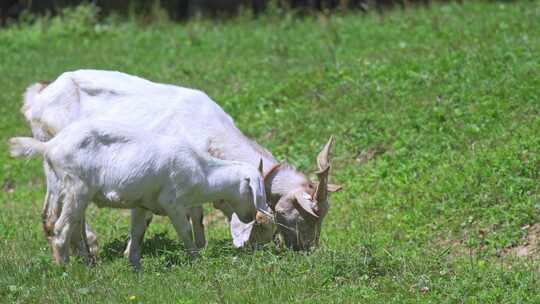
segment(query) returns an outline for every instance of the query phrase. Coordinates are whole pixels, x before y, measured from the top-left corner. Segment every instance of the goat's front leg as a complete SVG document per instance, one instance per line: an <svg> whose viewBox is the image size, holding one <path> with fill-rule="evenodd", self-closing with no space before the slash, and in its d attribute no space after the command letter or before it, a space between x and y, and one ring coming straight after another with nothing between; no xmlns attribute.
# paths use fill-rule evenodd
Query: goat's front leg
<svg viewBox="0 0 540 304"><path fill-rule="evenodd" d="M195 244L198 249L204 248L207 244L205 237L205 230L203 220L203 216L204 216L202 207L194 207L189 209L189 215L191 222L194 234Z"/></svg>
<svg viewBox="0 0 540 304"><path fill-rule="evenodd" d="M125 251L124 252L124 256L128 258L130 263L135 267L138 268L140 267L141 252L141 248L144 237L145 232L152 219L153 215L152 213L141 208L135 208L131 210L130 237Z"/></svg>
<svg viewBox="0 0 540 304"><path fill-rule="evenodd" d="M179 237L183 242L187 253L193 256L197 254L198 251L193 241L192 227L187 217L187 213L185 208L181 206L169 205L166 210L169 217Z"/></svg>
<svg viewBox="0 0 540 304"><path fill-rule="evenodd" d="M63 208L60 216L56 222L54 228L54 235L51 243L54 257L56 262L59 264L64 264L69 262L69 245L74 233L77 229L77 227L83 227L84 223L83 221L84 211L88 203L88 200L85 194L76 190L75 191L71 190L66 196Z"/></svg>

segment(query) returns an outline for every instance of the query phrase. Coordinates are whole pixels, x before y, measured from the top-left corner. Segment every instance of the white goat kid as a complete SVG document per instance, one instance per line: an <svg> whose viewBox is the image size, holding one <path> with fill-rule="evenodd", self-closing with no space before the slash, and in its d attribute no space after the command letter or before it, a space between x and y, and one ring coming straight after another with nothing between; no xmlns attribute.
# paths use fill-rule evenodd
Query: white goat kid
<svg viewBox="0 0 540 304"><path fill-rule="evenodd" d="M140 208L156 214L167 215L171 220L187 251L194 254L197 250L192 237L192 230L187 218L188 209L209 202L222 199L228 201L241 221L248 223L262 216L258 211L268 215L263 177L254 166L242 162L221 160L199 152L179 136L171 137L134 129L115 122L99 120L85 120L69 125L48 142L42 142L32 138L18 137L10 139L11 154L16 157L42 155L62 186L63 194L54 194L64 198L61 214L55 223L51 245L55 259L59 263L67 263L69 259L69 243L76 227L82 227L85 208L93 201L100 207L123 208ZM132 239L129 259L132 264L138 266L140 262L140 240Z"/></svg>

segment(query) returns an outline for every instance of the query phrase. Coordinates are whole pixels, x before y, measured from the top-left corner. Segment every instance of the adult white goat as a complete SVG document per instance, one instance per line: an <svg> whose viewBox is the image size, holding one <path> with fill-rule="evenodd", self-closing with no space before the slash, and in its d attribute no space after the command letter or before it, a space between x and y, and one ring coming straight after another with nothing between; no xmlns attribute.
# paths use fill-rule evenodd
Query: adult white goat
<svg viewBox="0 0 540 304"><path fill-rule="evenodd" d="M328 158L333 139L330 139L317 158L318 172L318 182L311 181L303 174L287 164L277 162L269 152L244 136L225 112L203 92L191 89L151 82L141 78L118 72L93 70L80 70L64 73L50 84L40 83L30 86L27 90L22 111L31 126L34 137L43 140L49 139L66 126L75 121L85 118L113 120L158 133L174 136L181 133L197 150L206 151L220 159L243 161L256 166L261 158L264 162L265 184L270 206L275 211L278 231L282 235L286 245L297 250L307 249L318 241L322 222L329 208L328 193L340 190L339 186L328 184L329 163ZM141 239L149 221L143 220L152 218L150 213L140 207L132 210L132 220L131 239ZM50 229L56 218L54 205L44 206L44 230ZM231 211L227 204L220 202L214 204L230 217ZM46 175L52 174L44 163ZM48 188L56 188L52 181ZM95 239L89 230L89 239ZM75 237L73 243L80 244ZM198 229L203 229L201 223Z"/></svg>
<svg viewBox="0 0 540 304"><path fill-rule="evenodd" d="M199 152L180 136L171 137L135 129L118 123L99 120L85 120L68 125L52 139L45 143L29 137L16 137L9 140L12 156L19 157L41 154L60 183L62 193L54 193L58 196L63 196L62 211L54 226L53 238L51 242L55 259L58 263L65 263L69 261L68 239L70 242L75 227L81 226L86 208L92 200L100 207L123 208L140 208L156 214L169 216L179 236L183 241L188 252L196 252L196 247L193 241L191 226L186 217L189 208L208 202L219 200L226 200L241 221L247 223L254 221L257 213L269 214L262 175L254 166L242 162L221 160ZM133 265L138 266L140 262L140 240L132 239L129 260Z"/></svg>

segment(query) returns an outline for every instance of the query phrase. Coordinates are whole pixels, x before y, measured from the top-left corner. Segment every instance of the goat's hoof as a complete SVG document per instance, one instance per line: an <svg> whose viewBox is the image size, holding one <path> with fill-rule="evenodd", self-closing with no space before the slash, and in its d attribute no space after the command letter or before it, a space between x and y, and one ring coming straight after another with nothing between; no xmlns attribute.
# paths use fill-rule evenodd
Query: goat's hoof
<svg viewBox="0 0 540 304"><path fill-rule="evenodd" d="M201 244L202 243L196 244L196 246L198 250L203 249L207 247L207 243L205 240L205 242Z"/></svg>
<svg viewBox="0 0 540 304"><path fill-rule="evenodd" d="M125 249L123 253L123 254L125 258L129 258L131 249L131 239L129 239Z"/></svg>
<svg viewBox="0 0 540 304"><path fill-rule="evenodd" d="M199 250L189 250L187 253L189 258L194 259L199 258L200 256L200 254Z"/></svg>
<svg viewBox="0 0 540 304"><path fill-rule="evenodd" d="M140 252L134 251L130 251L128 257L129 262L132 266L133 268L137 270L141 268L141 256Z"/></svg>
<svg viewBox="0 0 540 304"><path fill-rule="evenodd" d="M96 256L92 255L86 257L84 257L84 261L87 266L89 267L93 267L97 264L97 260Z"/></svg>
<svg viewBox="0 0 540 304"><path fill-rule="evenodd" d="M96 257L98 253L98 244L96 239L92 240L89 240L88 243L88 249L89 251L92 256Z"/></svg>
<svg viewBox="0 0 540 304"><path fill-rule="evenodd" d="M132 263L130 262L131 267L134 272L140 272L142 269L141 263L140 262L134 263Z"/></svg>

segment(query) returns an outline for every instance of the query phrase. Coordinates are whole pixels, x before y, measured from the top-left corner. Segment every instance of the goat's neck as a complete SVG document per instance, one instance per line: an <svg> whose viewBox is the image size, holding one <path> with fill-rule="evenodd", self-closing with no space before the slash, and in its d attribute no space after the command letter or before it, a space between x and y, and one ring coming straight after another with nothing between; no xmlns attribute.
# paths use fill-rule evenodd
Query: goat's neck
<svg viewBox="0 0 540 304"><path fill-rule="evenodd" d="M232 194L238 187L238 179L237 170L233 170L234 165L226 164L222 161L216 160L207 167L207 172L208 192L207 194L209 201L212 201L220 199L227 199L231 198Z"/></svg>
<svg viewBox="0 0 540 304"><path fill-rule="evenodd" d="M223 134L210 140L209 147L209 154L220 159L240 161L248 163L254 166L258 166L261 159L263 160L263 170L264 175L268 174L271 169L280 163L272 156L271 153L256 143L245 136L235 127L225 129ZM293 190L303 186L309 182L306 176L287 164L282 164L272 178L270 193L271 192L271 200L277 199Z"/></svg>
<svg viewBox="0 0 540 304"><path fill-rule="evenodd" d="M261 159L263 160L263 166L265 173L272 167L278 163L274 158L271 153L256 143L245 136L235 127L231 126L230 128L225 128L216 136L211 139L209 143L208 152L213 156L220 159L239 161L247 163L257 167Z"/></svg>

